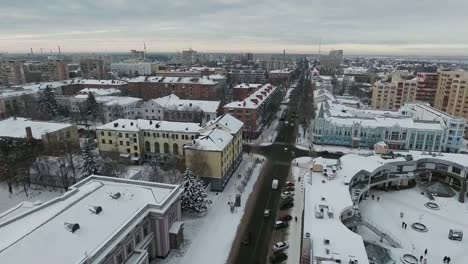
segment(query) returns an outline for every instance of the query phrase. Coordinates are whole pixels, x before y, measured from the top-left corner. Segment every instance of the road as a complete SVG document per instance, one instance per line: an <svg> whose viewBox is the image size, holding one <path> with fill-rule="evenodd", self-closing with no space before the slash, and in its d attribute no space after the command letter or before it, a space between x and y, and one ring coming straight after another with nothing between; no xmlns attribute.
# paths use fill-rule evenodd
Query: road
<svg viewBox="0 0 468 264"><path fill-rule="evenodd" d="M299 121L310 120L313 116L312 98L313 92L307 74L307 69L304 63L300 68L302 72L299 78L297 87L288 105L288 109L281 119L278 135L275 142L271 145L267 146L254 145L248 144L244 145L244 151L258 153L265 156L267 160L259 180L258 185L255 191L260 192L254 204L249 208L241 224L246 226L244 232L240 235L245 243L234 244L231 253L234 257L233 263L246 264L266 264L273 231L273 223L277 218L279 207L281 190L284 185L289 173L291 162L295 157L306 156L316 157L324 155L319 153L301 150L295 147L296 138ZM273 178L279 180L279 188L276 190L272 190L271 186ZM268 218L264 218L264 209L271 209L271 216Z"/></svg>

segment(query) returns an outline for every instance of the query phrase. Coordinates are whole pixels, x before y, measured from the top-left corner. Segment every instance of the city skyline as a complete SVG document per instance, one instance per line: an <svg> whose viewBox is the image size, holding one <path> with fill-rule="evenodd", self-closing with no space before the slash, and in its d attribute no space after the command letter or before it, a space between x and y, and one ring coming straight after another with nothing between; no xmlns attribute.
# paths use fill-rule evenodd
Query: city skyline
<svg viewBox="0 0 468 264"><path fill-rule="evenodd" d="M345 49L347 54L392 55L468 55L468 38L464 32L463 26L468 20L462 12L468 8L468 1L454 0L449 4L431 0L423 3L398 0L373 1L363 0L350 3L344 0L324 1L258 1L254 3L242 0L198 1L195 5L188 1L163 1L151 2L141 1L137 4L126 0L107 0L95 2L80 0L64 5L58 1L25 1L9 3L0 12L5 22L0 25L0 52L28 53L32 47L38 53L41 47L45 51L56 50L59 44L64 52L121 52L147 45L149 52L176 52L190 48L203 52L243 52L266 53L281 51L285 49L290 53L318 53L318 42L322 42L321 50L325 53L332 49Z"/></svg>

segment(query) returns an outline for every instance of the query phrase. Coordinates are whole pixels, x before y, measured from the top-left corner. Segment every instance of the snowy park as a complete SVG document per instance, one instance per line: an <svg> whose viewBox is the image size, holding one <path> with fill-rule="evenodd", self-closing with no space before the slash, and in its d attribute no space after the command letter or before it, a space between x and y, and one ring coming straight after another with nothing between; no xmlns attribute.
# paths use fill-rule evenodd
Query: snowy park
<svg viewBox="0 0 468 264"><path fill-rule="evenodd" d="M426 258L428 263L442 263L445 256L451 257L451 263L467 263L468 257L468 239L463 239L462 241L450 240L448 236L450 229L468 231L468 205L458 202L456 197L448 198L435 197L435 201L430 201L426 196L421 194L418 188L412 188L412 189L388 192L376 191L371 191L369 197L360 203L360 210L363 217L368 219L400 241L402 248L394 248L389 245L385 239L380 243L380 237L366 227L360 227L357 232L364 237L364 241L370 241L389 249L394 260L398 260L405 254L411 254L419 258L423 255L423 262ZM413 223L422 223L428 230L418 230L412 227ZM425 205L428 201L438 205L436 210L426 206ZM403 222L407 224L406 228L402 227ZM423 252L427 249L427 255ZM374 194L374 200L371 198Z"/></svg>
<svg viewBox="0 0 468 264"><path fill-rule="evenodd" d="M208 198L212 203L208 207L207 214L203 216L183 215L182 221L184 221L184 242L182 246L179 250L172 250L166 259L156 259L151 264L177 264L200 263L225 263L227 260L240 223L244 213L245 206L263 167L264 162L256 163L256 158L263 159L263 157L258 155L250 155L244 154L243 160L226 187L223 192L208 192ZM251 171L251 175L242 194L241 206L236 208L232 213L227 203L234 201L238 187L248 171ZM236 177L240 174L241 178Z"/></svg>

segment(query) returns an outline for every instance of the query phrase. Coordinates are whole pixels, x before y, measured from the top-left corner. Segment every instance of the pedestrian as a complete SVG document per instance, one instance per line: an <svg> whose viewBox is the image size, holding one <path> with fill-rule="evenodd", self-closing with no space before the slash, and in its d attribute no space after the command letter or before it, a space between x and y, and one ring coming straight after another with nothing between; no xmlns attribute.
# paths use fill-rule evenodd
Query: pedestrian
<svg viewBox="0 0 468 264"><path fill-rule="evenodd" d="M449 264L451 260L451 258L449 257L447 257L447 264Z"/></svg>
<svg viewBox="0 0 468 264"><path fill-rule="evenodd" d="M428 250L426 249L425 248L424 254L427 255Z"/></svg>
<svg viewBox="0 0 468 264"><path fill-rule="evenodd" d="M297 222L297 216L295 216L295 222Z"/></svg>
<svg viewBox="0 0 468 264"><path fill-rule="evenodd" d="M443 261L445 264L447 260L447 256L444 256Z"/></svg>
<svg viewBox="0 0 468 264"><path fill-rule="evenodd" d="M406 223L402 222L402 228L404 228L404 224Z"/></svg>
<svg viewBox="0 0 468 264"><path fill-rule="evenodd" d="M420 257L420 262L422 262L423 258L422 254Z"/></svg>
<svg viewBox="0 0 468 264"><path fill-rule="evenodd" d="M427 260L428 259L424 258L423 264L427 264Z"/></svg>
<svg viewBox="0 0 468 264"><path fill-rule="evenodd" d="M375 196L376 195L372 195L372 200L374 200Z"/></svg>
<svg viewBox="0 0 468 264"><path fill-rule="evenodd" d="M407 223L405 223L405 225L404 229L407 229Z"/></svg>
<svg viewBox="0 0 468 264"><path fill-rule="evenodd" d="M378 195L377 199L377 203L380 199L380 198Z"/></svg>

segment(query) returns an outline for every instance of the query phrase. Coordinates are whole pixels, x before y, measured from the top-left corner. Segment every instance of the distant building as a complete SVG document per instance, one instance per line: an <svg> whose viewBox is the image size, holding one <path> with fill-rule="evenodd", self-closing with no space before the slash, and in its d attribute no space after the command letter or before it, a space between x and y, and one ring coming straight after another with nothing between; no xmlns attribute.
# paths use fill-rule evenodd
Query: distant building
<svg viewBox="0 0 468 264"><path fill-rule="evenodd" d="M181 59L181 63L184 65L189 65L189 66L196 63L197 61L197 51L193 50L191 48L188 50L183 50L182 52Z"/></svg>
<svg viewBox="0 0 468 264"><path fill-rule="evenodd" d="M147 101L142 106L142 118L150 120L160 120L182 122L189 122L198 123L202 125L206 124L207 122L216 118L220 105L221 101L213 101L191 100L181 99L174 94L172 94L167 96Z"/></svg>
<svg viewBox="0 0 468 264"><path fill-rule="evenodd" d="M139 120L125 119L119 119L96 128L96 132L98 141L98 147L101 154L117 159L120 158L127 161L140 162L144 160L149 161L157 158L160 162L164 162L164 158L170 155L183 158L184 154L183 146L191 142L199 135L201 128L198 123L190 123L174 122L137 119Z"/></svg>
<svg viewBox="0 0 468 264"><path fill-rule="evenodd" d="M26 109L28 107L35 106L38 94L38 90L34 90L16 89L14 90L4 89L0 91L0 120L8 117L13 116L23 115L27 112Z"/></svg>
<svg viewBox="0 0 468 264"><path fill-rule="evenodd" d="M207 77L196 78L192 77L172 77L150 76L149 77L141 76L128 80L128 89L131 96L142 98L145 100L153 99L169 95L173 93L182 99L203 100L221 100L222 94L221 88L218 82Z"/></svg>
<svg viewBox="0 0 468 264"><path fill-rule="evenodd" d="M99 176L92 175L72 186L65 194L44 203L34 203L24 202L0 215L0 232L2 239L0 263L30 263L34 262L56 264L68 263L109 264L125 263L140 264L148 264L157 257L162 258L166 257L172 249L180 246L183 235L183 222L181 222L181 195L183 190L180 186ZM37 254L24 254L24 248L33 248ZM47 243L38 243L53 234L53 239L48 239Z"/></svg>
<svg viewBox="0 0 468 264"><path fill-rule="evenodd" d="M231 70L228 74L229 78L230 76L231 83L258 83L265 84L267 81L268 76L268 72L267 71L259 70Z"/></svg>
<svg viewBox="0 0 468 264"><path fill-rule="evenodd" d="M23 62L17 61L9 61L1 62L0 60L0 86L11 86L23 84L26 82L25 74L23 66Z"/></svg>
<svg viewBox="0 0 468 264"><path fill-rule="evenodd" d="M206 127L201 130L201 134L189 144L184 147L185 151L185 161L187 168L197 171L206 179L211 182L211 189L214 191L222 191L228 182L233 173L240 163L242 159L242 129L243 123L230 115L226 114L209 123Z"/></svg>
<svg viewBox="0 0 468 264"><path fill-rule="evenodd" d="M398 109L406 103L413 102L416 100L417 84L416 78L409 80L402 79L397 77L394 77L391 83L387 83L380 81L376 82L373 87L372 92L372 105L371 105L373 109L394 110Z"/></svg>
<svg viewBox="0 0 468 264"><path fill-rule="evenodd" d="M41 81L61 81L69 79L69 75L68 66L64 61L58 60L49 60L47 61L42 63L39 67L42 77Z"/></svg>
<svg viewBox="0 0 468 264"><path fill-rule="evenodd" d="M107 73L109 72L110 68L110 63L109 61L105 59L95 58L82 58L80 61L80 66L82 74L83 77L87 79L95 79L99 80L108 78L107 77Z"/></svg>
<svg viewBox="0 0 468 264"><path fill-rule="evenodd" d="M120 76L131 76L150 75L152 72L151 63L141 62L120 62L118 63L112 63L111 66L111 71L118 74Z"/></svg>
<svg viewBox="0 0 468 264"><path fill-rule="evenodd" d="M25 138L36 140L46 144L50 142L54 142L73 141L78 143L78 132L76 126L71 124L38 121L34 121L19 117L15 118L10 118L0 121L0 137Z"/></svg>
<svg viewBox="0 0 468 264"><path fill-rule="evenodd" d="M273 85L286 87L289 86L291 81L293 70L288 68L284 68L286 69L274 70L270 71L269 74L269 82Z"/></svg>
<svg viewBox="0 0 468 264"><path fill-rule="evenodd" d="M437 93L438 81L439 77L438 73L434 73L420 72L421 73L417 73L417 83L416 100L418 101L430 103L433 107L434 106L436 94Z"/></svg>
<svg viewBox="0 0 468 264"><path fill-rule="evenodd" d="M268 105L274 101L274 98L278 91L277 88L269 84L266 84L250 95L241 101L234 101L225 105L223 108L224 112L232 115L244 123L243 130L243 135L247 137L254 138L258 137L264 124L271 113L268 112Z"/></svg>
<svg viewBox="0 0 468 264"><path fill-rule="evenodd" d="M271 59L273 60L262 60L258 62L259 68L268 71L285 69L286 68L293 68L294 64L292 61L282 60L275 60Z"/></svg>
<svg viewBox="0 0 468 264"><path fill-rule="evenodd" d="M330 75L328 74L333 74L337 72L337 69L343 61L343 50L331 50L329 54L330 55L321 55L320 58L320 73L323 74Z"/></svg>
<svg viewBox="0 0 468 264"><path fill-rule="evenodd" d="M56 82L57 85L55 93L60 95L71 96L75 95L84 89L118 89L122 91L126 91L128 86L127 82L118 80L106 80L84 79L71 79L73 80L68 80L60 82Z"/></svg>

